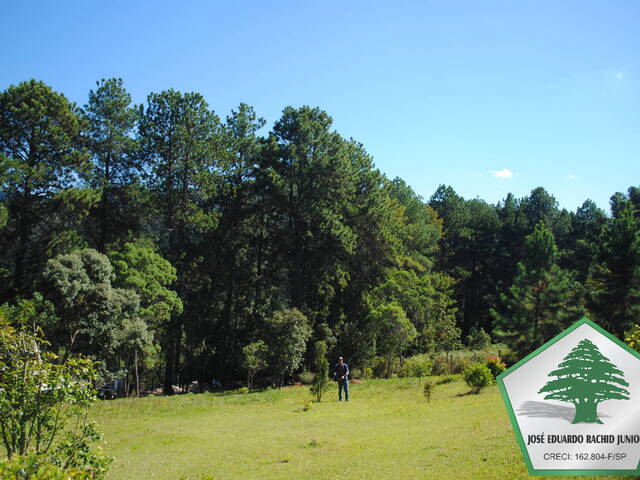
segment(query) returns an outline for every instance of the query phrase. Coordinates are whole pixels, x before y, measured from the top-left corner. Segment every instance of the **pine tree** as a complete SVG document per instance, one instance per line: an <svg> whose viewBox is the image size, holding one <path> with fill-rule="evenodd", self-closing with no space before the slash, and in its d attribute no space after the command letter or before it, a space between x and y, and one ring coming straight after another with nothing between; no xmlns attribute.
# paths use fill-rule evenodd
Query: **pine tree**
<svg viewBox="0 0 640 480"><path fill-rule="evenodd" d="M628 391L620 386L630 385L623 379L624 374L600 352L597 346L587 339L584 339L565 357L556 370L550 372L548 376L557 378L548 382L538 393L547 393L544 399L565 401L575 405L575 417L572 423L603 423L598 417L597 410L598 404L607 400L629 400Z"/></svg>
<svg viewBox="0 0 640 480"><path fill-rule="evenodd" d="M502 308L491 310L494 320L494 334L522 356L541 345L584 314L579 295L580 291L570 272L562 269L557 265L558 251L553 234L543 223L539 223L532 234L525 239L525 257L517 266L518 270L511 287L501 296Z"/></svg>

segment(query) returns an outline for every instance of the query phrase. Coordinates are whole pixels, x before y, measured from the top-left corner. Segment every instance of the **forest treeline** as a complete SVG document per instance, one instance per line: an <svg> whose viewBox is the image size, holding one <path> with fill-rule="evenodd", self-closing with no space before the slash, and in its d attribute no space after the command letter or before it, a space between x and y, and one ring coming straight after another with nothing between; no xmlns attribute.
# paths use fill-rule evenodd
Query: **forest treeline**
<svg viewBox="0 0 640 480"><path fill-rule="evenodd" d="M449 351L487 336L508 345L517 356L527 353L585 314L621 338L639 322L640 187L612 195L609 214L587 199L574 213L566 210L541 186L522 199L510 194L496 205L477 199L465 199L444 184L425 202L403 179L389 179L377 169L363 145L332 130L332 117L316 107L287 108L266 134L264 119L244 103L222 120L198 93L169 90L149 95L144 105L135 105L120 78L99 81L82 108L40 81L26 81L0 92L0 302L4 315L21 328L38 329L61 360L79 354L99 360L113 375L139 376L144 384L164 383L166 391L179 382L242 379L255 374L270 375L282 382L313 359L316 342L324 342L331 357L342 354L351 365L363 368L374 358Z"/></svg>

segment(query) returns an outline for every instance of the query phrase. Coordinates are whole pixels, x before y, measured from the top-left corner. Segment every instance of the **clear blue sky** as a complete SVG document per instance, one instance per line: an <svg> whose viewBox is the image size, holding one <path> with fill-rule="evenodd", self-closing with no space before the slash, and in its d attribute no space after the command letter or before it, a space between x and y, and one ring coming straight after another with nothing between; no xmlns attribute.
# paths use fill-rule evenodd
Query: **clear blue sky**
<svg viewBox="0 0 640 480"><path fill-rule="evenodd" d="M640 183L640 3L629 1L507 1L503 2L457 1L253 1L37 1L5 1L2 8L0 88L31 78L41 79L82 106L98 78L121 76L138 104L150 93L170 88L200 92L223 119L239 102L249 103L272 125L286 105L323 107L333 118L336 130L363 143L383 173L402 177L427 200L440 183L450 184L466 198L477 197L495 203L510 191L521 197L540 184L556 196L562 206L573 210L589 197L608 211L609 195Z"/></svg>

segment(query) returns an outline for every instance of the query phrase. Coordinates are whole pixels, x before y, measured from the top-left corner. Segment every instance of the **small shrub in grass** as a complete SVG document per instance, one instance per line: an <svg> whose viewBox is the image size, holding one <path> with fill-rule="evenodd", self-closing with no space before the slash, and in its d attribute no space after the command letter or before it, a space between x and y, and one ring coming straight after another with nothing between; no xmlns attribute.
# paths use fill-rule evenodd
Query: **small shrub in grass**
<svg viewBox="0 0 640 480"><path fill-rule="evenodd" d="M424 396L428 403L430 403L431 397L436 385L435 383L428 381L429 382L425 382L424 386L423 391Z"/></svg>
<svg viewBox="0 0 640 480"><path fill-rule="evenodd" d="M501 362L499 358L491 356L487 358L485 362L487 366L491 372L494 379L501 373L507 369L505 363Z"/></svg>
<svg viewBox="0 0 640 480"><path fill-rule="evenodd" d="M464 381L471 387L473 393L478 394L483 388L492 384L494 380L491 372L484 362L480 362L478 363L472 364L465 367L462 373Z"/></svg>
<svg viewBox="0 0 640 480"><path fill-rule="evenodd" d="M304 412L306 412L310 410L311 409L312 401L311 399L305 399L303 403L303 405L301 409Z"/></svg>
<svg viewBox="0 0 640 480"><path fill-rule="evenodd" d="M362 378L366 379L373 378L374 374L373 375L373 371L370 367L366 367L363 371L363 376Z"/></svg>
<svg viewBox="0 0 640 480"><path fill-rule="evenodd" d="M237 392L240 394L248 394L250 391L248 387L242 387L237 390Z"/></svg>

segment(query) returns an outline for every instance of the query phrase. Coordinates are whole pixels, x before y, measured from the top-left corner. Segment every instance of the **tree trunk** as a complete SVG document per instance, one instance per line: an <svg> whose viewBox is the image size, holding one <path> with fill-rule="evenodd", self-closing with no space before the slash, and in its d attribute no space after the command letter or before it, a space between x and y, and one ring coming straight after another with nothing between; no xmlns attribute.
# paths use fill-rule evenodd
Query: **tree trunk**
<svg viewBox="0 0 640 480"><path fill-rule="evenodd" d="M139 378L138 363L137 348L135 348L134 351L134 364L135 368L136 388L136 396L140 398L140 387Z"/></svg>
<svg viewBox="0 0 640 480"><path fill-rule="evenodd" d="M575 417L572 423L574 424L579 423L604 423L598 418L597 411L598 403L592 400L588 400L580 403L575 403Z"/></svg>

